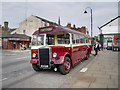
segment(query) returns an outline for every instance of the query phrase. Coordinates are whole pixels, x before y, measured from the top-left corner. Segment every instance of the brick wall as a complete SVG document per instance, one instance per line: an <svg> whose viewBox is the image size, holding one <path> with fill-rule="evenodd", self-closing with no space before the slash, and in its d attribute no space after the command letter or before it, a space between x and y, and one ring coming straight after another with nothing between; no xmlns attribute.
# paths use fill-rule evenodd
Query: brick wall
<svg viewBox="0 0 120 90"><path fill-rule="evenodd" d="M81 27L80 32L87 34L86 33L86 27Z"/></svg>
<svg viewBox="0 0 120 90"><path fill-rule="evenodd" d="M71 23L69 23L68 22L67 27L73 30L75 30L85 34L87 33L86 27L82 26L80 29L79 27L77 28L75 27L75 23L73 26L74 27L71 27Z"/></svg>
<svg viewBox="0 0 120 90"><path fill-rule="evenodd" d="M71 24L69 22L67 25L68 28L71 28Z"/></svg>
<svg viewBox="0 0 120 90"><path fill-rule="evenodd" d="M116 44L116 42L115 42L117 38L120 38L120 35L114 35L114 44Z"/></svg>
<svg viewBox="0 0 120 90"><path fill-rule="evenodd" d="M9 39L7 43L8 45L7 49L8 48L9 49L13 49L13 45L11 40L10 42Z"/></svg>

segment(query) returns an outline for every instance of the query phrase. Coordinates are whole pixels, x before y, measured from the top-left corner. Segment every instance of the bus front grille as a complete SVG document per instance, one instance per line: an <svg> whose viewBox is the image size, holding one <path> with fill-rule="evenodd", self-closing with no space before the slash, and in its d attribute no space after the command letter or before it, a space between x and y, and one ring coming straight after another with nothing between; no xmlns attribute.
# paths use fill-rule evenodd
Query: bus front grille
<svg viewBox="0 0 120 90"><path fill-rule="evenodd" d="M39 55L40 67L43 68L49 68L50 64L50 58L49 54L50 56L49 52L49 48L40 48L39 51Z"/></svg>

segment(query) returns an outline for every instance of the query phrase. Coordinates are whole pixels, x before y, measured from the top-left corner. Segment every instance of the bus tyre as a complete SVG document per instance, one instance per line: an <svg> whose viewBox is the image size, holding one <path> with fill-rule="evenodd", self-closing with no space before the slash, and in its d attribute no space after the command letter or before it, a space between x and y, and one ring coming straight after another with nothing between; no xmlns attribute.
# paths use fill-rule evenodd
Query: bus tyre
<svg viewBox="0 0 120 90"><path fill-rule="evenodd" d="M64 75L68 74L71 68L71 61L69 57L65 57L65 59L64 64L60 65L59 68L60 73Z"/></svg>
<svg viewBox="0 0 120 90"><path fill-rule="evenodd" d="M88 50L86 56L85 60L88 60L89 56L89 52Z"/></svg>
<svg viewBox="0 0 120 90"><path fill-rule="evenodd" d="M33 69L36 71L40 71L41 70L36 64L32 64Z"/></svg>

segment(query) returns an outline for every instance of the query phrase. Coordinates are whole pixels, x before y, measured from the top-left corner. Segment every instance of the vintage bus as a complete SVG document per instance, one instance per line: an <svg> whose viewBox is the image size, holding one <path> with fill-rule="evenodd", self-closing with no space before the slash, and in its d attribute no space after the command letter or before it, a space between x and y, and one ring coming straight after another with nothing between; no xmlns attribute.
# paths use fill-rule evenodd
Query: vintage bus
<svg viewBox="0 0 120 90"><path fill-rule="evenodd" d="M59 26L46 26L48 27L43 27L33 33L32 39L31 54L31 59L30 63L31 63L33 68L35 71L39 71L45 69L54 69L55 71L59 70L61 74L66 75L64 74L68 74L71 68L72 67L80 61L84 59L88 59L88 58L91 53L91 46L89 38L90 38L89 35L87 35L83 33L73 30L70 29L65 27Z"/></svg>

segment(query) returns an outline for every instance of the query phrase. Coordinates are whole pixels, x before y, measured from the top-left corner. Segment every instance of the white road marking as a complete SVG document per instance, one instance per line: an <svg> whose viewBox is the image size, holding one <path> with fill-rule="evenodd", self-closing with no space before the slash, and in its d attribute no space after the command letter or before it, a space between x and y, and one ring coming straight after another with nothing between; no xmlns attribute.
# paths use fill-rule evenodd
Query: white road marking
<svg viewBox="0 0 120 90"><path fill-rule="evenodd" d="M88 68L83 68L79 71L82 72L86 72Z"/></svg>
<svg viewBox="0 0 120 90"><path fill-rule="evenodd" d="M15 58L18 59L24 59L29 57L22 57L20 58Z"/></svg>
<svg viewBox="0 0 120 90"><path fill-rule="evenodd" d="M15 54L5 54L6 55L17 55ZM3 54L3 55L4 55L4 54Z"/></svg>
<svg viewBox="0 0 120 90"><path fill-rule="evenodd" d="M3 81L9 78L4 78L1 80L0 81Z"/></svg>

